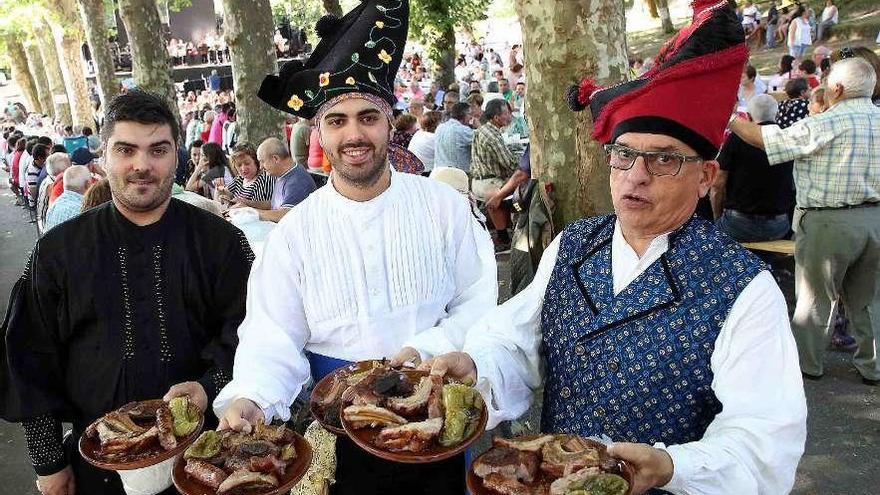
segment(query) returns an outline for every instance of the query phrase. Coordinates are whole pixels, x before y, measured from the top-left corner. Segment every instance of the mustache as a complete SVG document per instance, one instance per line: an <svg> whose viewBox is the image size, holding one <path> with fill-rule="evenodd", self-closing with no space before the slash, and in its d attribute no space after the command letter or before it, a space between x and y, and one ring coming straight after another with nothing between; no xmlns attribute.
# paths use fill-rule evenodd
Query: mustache
<svg viewBox="0 0 880 495"><path fill-rule="evenodd" d="M140 172L137 171L126 174L125 179L127 181L146 181L155 182L159 179L149 172L142 171Z"/></svg>
<svg viewBox="0 0 880 495"><path fill-rule="evenodd" d="M339 152L343 152L351 148L364 148L375 149L371 142L365 141L358 141L356 142L346 143L339 148Z"/></svg>

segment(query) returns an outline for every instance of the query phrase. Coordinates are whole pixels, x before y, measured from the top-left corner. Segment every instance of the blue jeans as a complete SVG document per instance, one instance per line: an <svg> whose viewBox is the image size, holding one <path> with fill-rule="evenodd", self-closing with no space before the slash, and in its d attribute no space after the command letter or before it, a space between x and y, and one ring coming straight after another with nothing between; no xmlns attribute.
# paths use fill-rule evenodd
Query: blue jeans
<svg viewBox="0 0 880 495"><path fill-rule="evenodd" d="M741 213L735 210L725 209L723 215L716 221L716 227L727 234L738 242L754 242L776 240L784 238L790 229L791 225L787 213L774 216L755 216Z"/></svg>
<svg viewBox="0 0 880 495"><path fill-rule="evenodd" d="M809 45L799 44L789 47L789 54L793 57L798 59L802 58L806 51Z"/></svg>
<svg viewBox="0 0 880 495"><path fill-rule="evenodd" d="M765 35L765 46L769 49L775 48L776 44L776 35L777 23L767 25Z"/></svg>

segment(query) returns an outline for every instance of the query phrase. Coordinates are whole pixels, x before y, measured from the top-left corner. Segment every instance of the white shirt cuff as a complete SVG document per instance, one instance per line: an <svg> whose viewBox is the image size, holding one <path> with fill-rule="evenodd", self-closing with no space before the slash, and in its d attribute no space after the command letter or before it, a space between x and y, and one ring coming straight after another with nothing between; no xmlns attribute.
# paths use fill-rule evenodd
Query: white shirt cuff
<svg viewBox="0 0 880 495"><path fill-rule="evenodd" d="M690 460L686 450L677 445L667 446L663 443L656 443L653 448L665 450L671 458L673 463L673 473L672 477L668 483L660 488L675 494L682 494L687 492L688 481L692 478L694 469L693 463Z"/></svg>

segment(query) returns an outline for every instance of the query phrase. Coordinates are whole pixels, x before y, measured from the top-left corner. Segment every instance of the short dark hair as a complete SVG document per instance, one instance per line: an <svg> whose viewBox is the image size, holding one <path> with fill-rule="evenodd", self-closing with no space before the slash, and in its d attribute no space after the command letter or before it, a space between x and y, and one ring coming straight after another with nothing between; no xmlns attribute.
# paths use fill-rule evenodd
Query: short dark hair
<svg viewBox="0 0 880 495"><path fill-rule="evenodd" d="M456 120L461 121L465 120L470 114L471 108L469 104L465 102L460 102L453 105L449 111L449 117Z"/></svg>
<svg viewBox="0 0 880 495"><path fill-rule="evenodd" d="M189 144L189 149L196 148L201 148L204 144L203 140L197 139L193 141Z"/></svg>
<svg viewBox="0 0 880 495"><path fill-rule="evenodd" d="M70 125L65 125L63 128L64 131L67 132L72 133L73 131L73 127Z"/></svg>
<svg viewBox="0 0 880 495"><path fill-rule="evenodd" d="M172 137L175 143L179 142L180 132L180 125L174 114L165 99L156 94L141 90L133 90L114 97L108 105L105 114L105 122L102 131L102 140L106 142L112 134L117 122L134 122L142 124L164 124L170 126Z"/></svg>
<svg viewBox="0 0 880 495"><path fill-rule="evenodd" d="M485 109L483 113L483 120L488 121L497 116L502 114L504 109L510 110L510 105L505 99L501 98L497 98L489 101L486 105Z"/></svg>
<svg viewBox="0 0 880 495"><path fill-rule="evenodd" d="M42 144L48 147L50 147L53 145L53 141L51 137L47 136L39 136L37 139L37 143Z"/></svg>
<svg viewBox="0 0 880 495"><path fill-rule="evenodd" d="M805 78L796 78L788 81L785 85L785 92L789 98L799 98L802 96L803 92L808 91L809 87L807 82Z"/></svg>
<svg viewBox="0 0 880 495"><path fill-rule="evenodd" d="M809 59L805 59L799 64L799 69L807 74L811 75L815 74L817 69L816 64L813 60Z"/></svg>
<svg viewBox="0 0 880 495"><path fill-rule="evenodd" d="M60 144L56 144L52 146L51 151L53 153L63 153L67 154L67 151L64 145Z"/></svg>
<svg viewBox="0 0 880 495"><path fill-rule="evenodd" d="M91 136L93 133L92 129L90 127L86 126L85 125L82 129L82 135L87 136Z"/></svg>
<svg viewBox="0 0 880 495"><path fill-rule="evenodd" d="M202 149L202 153L208 162L208 168L223 167L227 169L229 168L229 163L227 158L219 144L210 142L203 145Z"/></svg>
<svg viewBox="0 0 880 495"><path fill-rule="evenodd" d="M749 80L755 80L757 75L757 72L754 66L750 65L747 65L745 71L746 75Z"/></svg>
<svg viewBox="0 0 880 495"><path fill-rule="evenodd" d="M31 153L32 156L35 161L39 160L43 160L47 158L49 154L47 145L37 143L33 146Z"/></svg>

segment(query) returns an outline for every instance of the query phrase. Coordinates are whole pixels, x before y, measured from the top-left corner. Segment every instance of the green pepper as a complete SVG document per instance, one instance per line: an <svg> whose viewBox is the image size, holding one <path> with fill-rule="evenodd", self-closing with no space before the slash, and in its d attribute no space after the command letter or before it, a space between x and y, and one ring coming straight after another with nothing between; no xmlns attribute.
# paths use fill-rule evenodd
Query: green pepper
<svg viewBox="0 0 880 495"><path fill-rule="evenodd" d="M452 447L457 445L474 432L477 427L483 404L482 398L478 392L471 387L461 384L448 384L443 386L442 398L445 411L444 425L439 441L444 447Z"/></svg>
<svg viewBox="0 0 880 495"><path fill-rule="evenodd" d="M588 478L579 486L569 487L564 495L624 495L629 488L628 482L619 475L608 473L602 473Z"/></svg>
<svg viewBox="0 0 880 495"><path fill-rule="evenodd" d="M296 457L296 453L295 449L294 444L290 443L285 445L281 448L280 455L280 459L283 461L290 461Z"/></svg>
<svg viewBox="0 0 880 495"><path fill-rule="evenodd" d="M190 447L187 448L184 454L184 459L194 459L207 460L215 457L220 454L221 444L220 436L216 430L209 430L203 432Z"/></svg>
<svg viewBox="0 0 880 495"><path fill-rule="evenodd" d="M188 397L184 396L180 396L170 400L169 405L173 419L173 424L172 428L173 432L176 437L184 437L189 435L195 431L198 426L199 417L195 407L191 408Z"/></svg>

